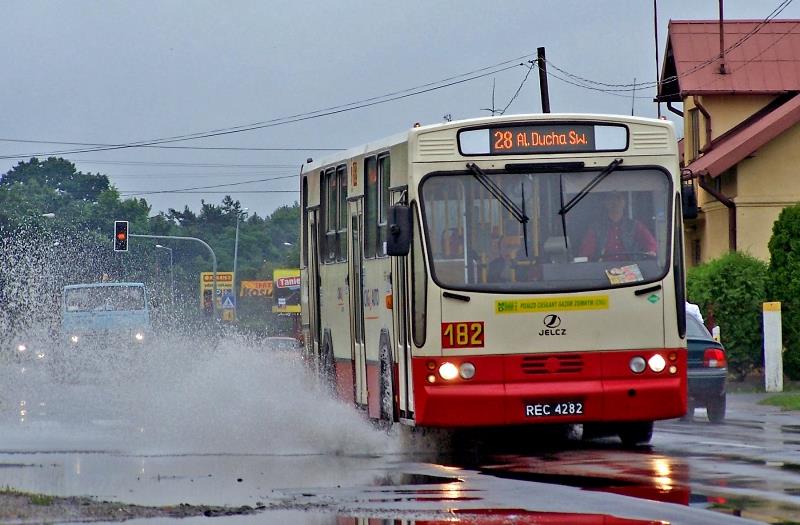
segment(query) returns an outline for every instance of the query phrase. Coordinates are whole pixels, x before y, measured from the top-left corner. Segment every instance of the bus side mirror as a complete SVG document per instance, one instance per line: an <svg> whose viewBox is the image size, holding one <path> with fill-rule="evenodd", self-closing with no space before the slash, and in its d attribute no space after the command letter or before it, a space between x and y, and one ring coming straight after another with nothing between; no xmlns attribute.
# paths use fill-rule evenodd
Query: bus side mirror
<svg viewBox="0 0 800 525"><path fill-rule="evenodd" d="M684 220L692 220L697 218L699 211L696 193L694 185L691 182L687 183L683 183L681 189L682 212Z"/></svg>
<svg viewBox="0 0 800 525"><path fill-rule="evenodd" d="M409 206L405 205L394 205L389 208L388 221L388 230L386 250L388 256L405 256L409 255L412 233L412 215Z"/></svg>

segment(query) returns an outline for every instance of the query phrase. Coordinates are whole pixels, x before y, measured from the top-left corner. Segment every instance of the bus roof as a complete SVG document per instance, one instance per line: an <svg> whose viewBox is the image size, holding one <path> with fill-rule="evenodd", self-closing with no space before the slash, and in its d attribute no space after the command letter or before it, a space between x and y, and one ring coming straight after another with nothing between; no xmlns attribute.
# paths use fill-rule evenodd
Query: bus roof
<svg viewBox="0 0 800 525"><path fill-rule="evenodd" d="M610 114L568 113L535 113L533 114L517 114L474 118L419 126L387 137L331 154L319 160L304 165L303 172L309 172L342 160L360 156L367 153L387 149L395 145L409 141L412 135L447 129L532 120L555 121L582 121L643 124L653 126L668 127L674 129L674 124L669 120Z"/></svg>
<svg viewBox="0 0 800 525"><path fill-rule="evenodd" d="M88 283L80 284L68 285L64 287L65 290L70 289L90 288L97 287L144 287L144 283L138 282L103 282L99 283Z"/></svg>

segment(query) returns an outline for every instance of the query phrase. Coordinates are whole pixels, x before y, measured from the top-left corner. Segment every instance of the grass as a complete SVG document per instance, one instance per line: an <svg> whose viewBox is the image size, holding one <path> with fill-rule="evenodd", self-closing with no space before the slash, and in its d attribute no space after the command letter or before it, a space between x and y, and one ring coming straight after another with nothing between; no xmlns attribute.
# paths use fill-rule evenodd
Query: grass
<svg viewBox="0 0 800 525"><path fill-rule="evenodd" d="M786 394L779 394L768 397L760 401L759 404L764 405L776 406L786 411L800 410L800 393L790 393Z"/></svg>
<svg viewBox="0 0 800 525"><path fill-rule="evenodd" d="M49 495L32 493L18 490L7 486L0 489L0 495L26 497L29 499L29 503L33 505L48 506L52 505L54 501L54 497Z"/></svg>

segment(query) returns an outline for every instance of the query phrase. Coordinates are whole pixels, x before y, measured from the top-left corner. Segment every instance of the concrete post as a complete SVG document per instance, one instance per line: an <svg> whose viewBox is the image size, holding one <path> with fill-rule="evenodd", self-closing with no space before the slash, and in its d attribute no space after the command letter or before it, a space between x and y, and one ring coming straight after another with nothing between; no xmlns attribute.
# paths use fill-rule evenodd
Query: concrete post
<svg viewBox="0 0 800 525"><path fill-rule="evenodd" d="M763 324L764 358L765 388L766 392L783 392L782 341L781 302L765 302L763 305Z"/></svg>

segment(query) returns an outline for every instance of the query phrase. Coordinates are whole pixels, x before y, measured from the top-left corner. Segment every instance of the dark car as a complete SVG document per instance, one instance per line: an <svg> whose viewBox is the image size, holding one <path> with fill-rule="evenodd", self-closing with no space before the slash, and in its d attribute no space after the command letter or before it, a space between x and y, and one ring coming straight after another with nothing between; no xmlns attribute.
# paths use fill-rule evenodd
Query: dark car
<svg viewBox="0 0 800 525"><path fill-rule="evenodd" d="M687 315L688 377L688 388L689 402L687 416L691 420L696 407L706 407L709 420L713 423L719 423L724 420L726 409L726 385L727 369L726 354L723 346L714 339L704 325L691 315Z"/></svg>

